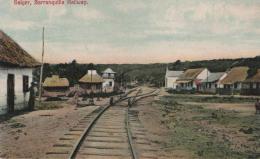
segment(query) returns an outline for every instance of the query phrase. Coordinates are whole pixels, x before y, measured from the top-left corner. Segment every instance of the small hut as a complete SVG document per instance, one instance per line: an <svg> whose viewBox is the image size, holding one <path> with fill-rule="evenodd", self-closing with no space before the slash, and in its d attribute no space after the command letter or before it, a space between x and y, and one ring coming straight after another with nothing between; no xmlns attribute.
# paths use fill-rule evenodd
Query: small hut
<svg viewBox="0 0 260 159"><path fill-rule="evenodd" d="M61 78L57 75L52 75L52 77L47 77L44 82L43 85L43 96L54 97L61 96L65 96L67 92L69 89L69 82L67 78Z"/></svg>
<svg viewBox="0 0 260 159"><path fill-rule="evenodd" d="M93 94L102 92L102 88L103 78L98 74L96 70L88 70L87 74L82 77L79 81L79 84L82 89L84 89L85 93L86 94L95 93Z"/></svg>
<svg viewBox="0 0 260 159"><path fill-rule="evenodd" d="M220 81L219 89L219 93L222 94L239 94L241 90L242 86L242 82L244 82L248 75L247 72L249 69L248 67L242 66L240 67L235 67L230 70L227 74L227 75L224 79Z"/></svg>
<svg viewBox="0 0 260 159"><path fill-rule="evenodd" d="M242 85L242 89L241 94L246 95L260 95L260 69L258 69L256 74L253 76L245 80Z"/></svg>

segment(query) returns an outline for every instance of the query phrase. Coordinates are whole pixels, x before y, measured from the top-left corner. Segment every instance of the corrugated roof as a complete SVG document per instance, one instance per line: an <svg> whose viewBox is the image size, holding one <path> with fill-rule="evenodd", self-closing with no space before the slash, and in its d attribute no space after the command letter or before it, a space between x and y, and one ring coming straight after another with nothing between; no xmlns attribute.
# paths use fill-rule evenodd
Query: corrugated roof
<svg viewBox="0 0 260 159"><path fill-rule="evenodd" d="M196 69L190 69L186 70L182 75L181 74L178 80L192 80L196 78L204 69L205 71L205 68L198 68Z"/></svg>
<svg viewBox="0 0 260 159"><path fill-rule="evenodd" d="M219 83L224 84L233 84L237 82L241 82L245 80L246 79L248 74L247 73L247 72L249 68L247 67L235 67L233 68L228 72L226 77Z"/></svg>
<svg viewBox="0 0 260 159"><path fill-rule="evenodd" d="M88 73L82 77L79 81L79 82L84 83L102 83L103 82L103 78L96 73L96 70L95 73L91 74L92 71L90 71L92 70L88 71Z"/></svg>
<svg viewBox="0 0 260 159"><path fill-rule="evenodd" d="M209 77L208 78L203 80L202 82L214 82L219 80L225 73L226 72L219 72L215 73L210 73Z"/></svg>
<svg viewBox="0 0 260 159"><path fill-rule="evenodd" d="M111 68L107 68L106 70L101 73L112 73L112 74L117 72L114 72Z"/></svg>
<svg viewBox="0 0 260 159"><path fill-rule="evenodd" d="M67 87L69 86L69 82L67 78L61 78L57 75L53 75L52 77L47 77L44 82L43 85L43 87Z"/></svg>
<svg viewBox="0 0 260 159"><path fill-rule="evenodd" d="M22 48L11 38L7 35L1 30L0 31L0 63L13 65L23 67L34 67L39 65L40 63L37 61Z"/></svg>
<svg viewBox="0 0 260 159"><path fill-rule="evenodd" d="M258 69L256 74L252 77L247 79L247 80L244 81L247 82L260 82L260 69Z"/></svg>
<svg viewBox="0 0 260 159"><path fill-rule="evenodd" d="M166 73L166 77L178 77L184 72L182 71L171 71L167 70Z"/></svg>

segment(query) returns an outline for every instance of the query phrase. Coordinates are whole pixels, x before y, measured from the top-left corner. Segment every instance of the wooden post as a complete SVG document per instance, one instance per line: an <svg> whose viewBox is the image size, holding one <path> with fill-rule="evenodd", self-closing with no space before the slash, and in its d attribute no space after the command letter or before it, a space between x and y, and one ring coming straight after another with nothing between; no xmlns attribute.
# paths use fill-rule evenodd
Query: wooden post
<svg viewBox="0 0 260 159"><path fill-rule="evenodd" d="M42 39L42 56L41 67L40 76L39 91L39 103L41 103L42 91L42 82L43 74L44 60L44 29L45 29L43 26Z"/></svg>

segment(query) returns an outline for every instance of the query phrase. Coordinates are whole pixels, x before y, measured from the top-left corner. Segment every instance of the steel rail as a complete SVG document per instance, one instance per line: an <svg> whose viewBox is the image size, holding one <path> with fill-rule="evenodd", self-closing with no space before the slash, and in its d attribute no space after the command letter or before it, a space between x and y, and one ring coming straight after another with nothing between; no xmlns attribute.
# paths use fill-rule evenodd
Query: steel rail
<svg viewBox="0 0 260 159"><path fill-rule="evenodd" d="M76 155L80 148L86 137L89 133L97 121L101 116L111 105L112 104L108 104L105 108L98 113L98 114L90 123L84 130L82 134L78 140L77 141L72 150L72 151L69 156L68 159L75 159ZM122 101L126 99L123 98L121 98L116 101L115 102L114 104ZM136 90L135 88L134 90L130 91L132 92ZM128 94L127 92L126 95Z"/></svg>
<svg viewBox="0 0 260 159"><path fill-rule="evenodd" d="M94 126L98 120L103 114L105 111L109 109L111 105L109 103L105 108L101 110L98 114L90 123L84 130L82 134L78 140L77 141L72 150L72 151L69 156L68 159L75 159L78 152L80 148L86 137ZM128 140L130 146L131 152L133 159L138 159L138 157L136 153L135 149L133 145L132 136L129 126L129 115L128 117L129 106L128 106L126 114L126 120L125 118L127 132ZM156 91L152 91L148 93L146 93L142 95L137 95L141 92L140 91L139 89L135 96L123 98L118 99L114 104L125 100L126 99L137 97L141 97L144 98L146 98L141 96L145 95L150 94ZM135 100L134 102L138 100L139 99Z"/></svg>
<svg viewBox="0 0 260 159"><path fill-rule="evenodd" d="M130 146L131 154L133 159L138 159L138 157L132 140L132 137L133 139L132 134L130 130L129 117L129 107L130 107L128 104L127 113L126 111L126 116L125 120L127 133L128 141L128 142Z"/></svg>

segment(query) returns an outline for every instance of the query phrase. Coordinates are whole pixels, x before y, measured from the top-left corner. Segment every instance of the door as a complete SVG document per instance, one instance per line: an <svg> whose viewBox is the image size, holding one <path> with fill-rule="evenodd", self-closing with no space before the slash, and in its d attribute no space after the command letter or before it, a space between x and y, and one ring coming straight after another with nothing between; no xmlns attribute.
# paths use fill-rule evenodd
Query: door
<svg viewBox="0 0 260 159"><path fill-rule="evenodd" d="M13 113L14 111L14 104L15 94L14 75L12 74L8 74L7 85L7 101L8 109L8 113Z"/></svg>

